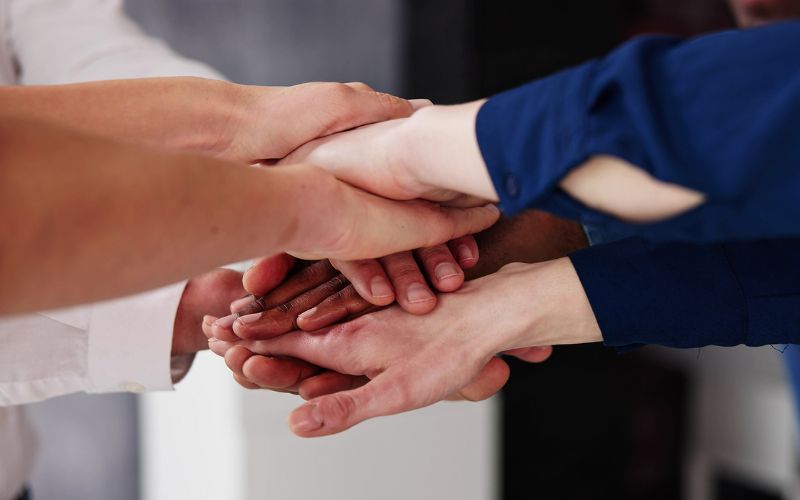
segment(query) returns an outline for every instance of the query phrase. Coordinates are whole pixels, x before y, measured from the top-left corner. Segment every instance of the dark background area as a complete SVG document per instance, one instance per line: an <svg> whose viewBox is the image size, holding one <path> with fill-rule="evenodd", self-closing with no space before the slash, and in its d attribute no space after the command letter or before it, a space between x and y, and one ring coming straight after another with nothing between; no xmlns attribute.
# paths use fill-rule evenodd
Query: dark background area
<svg viewBox="0 0 800 500"><path fill-rule="evenodd" d="M599 345L559 347L551 360L538 366L511 360L512 376L504 391L503 462L503 495L506 500L535 498L582 499L631 499L668 500L681 498L683 448L686 438L687 378L678 368L656 362L641 351L621 354ZM634 35L650 33L690 35L734 26L724 1L642 1L632 0L598 1L524 2L477 0L412 0L407 11L406 95L428 97L439 103L457 103L484 97L604 54ZM723 498L754 498L727 482Z"/></svg>

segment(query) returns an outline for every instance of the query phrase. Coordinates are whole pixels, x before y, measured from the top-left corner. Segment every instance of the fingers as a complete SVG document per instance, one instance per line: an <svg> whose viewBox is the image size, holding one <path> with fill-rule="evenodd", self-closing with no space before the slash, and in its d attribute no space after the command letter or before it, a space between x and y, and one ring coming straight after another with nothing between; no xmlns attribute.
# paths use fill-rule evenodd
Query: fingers
<svg viewBox="0 0 800 500"><path fill-rule="evenodd" d="M320 368L303 361L295 359L277 358L255 355L244 347L235 346L227 350L224 356L226 364L237 377L261 388L273 390L280 390L290 392L297 392L300 383L318 373Z"/></svg>
<svg viewBox="0 0 800 500"><path fill-rule="evenodd" d="M276 307L289 301L303 293L331 279L339 274L328 261L322 260L310 264L300 269L288 279L279 287L267 294L258 292L262 290L257 285L258 274L250 275L256 266L245 272L243 279L244 286L247 290L255 295L264 295L261 301L265 309Z"/></svg>
<svg viewBox="0 0 800 500"><path fill-rule="evenodd" d="M320 136L327 135L359 127L368 124L389 120L408 117L415 111L408 101L386 93L376 92L364 83L355 82L340 86L342 90L337 90L330 105L336 110L336 114Z"/></svg>
<svg viewBox="0 0 800 500"><path fill-rule="evenodd" d="M474 236L470 235L465 236L450 240L447 244L452 254L457 260L460 266L464 271L477 265L479 258L479 248Z"/></svg>
<svg viewBox="0 0 800 500"><path fill-rule="evenodd" d="M354 389L321 396L294 410L289 417L289 424L292 431L301 437L314 437L334 434L345 430L365 420L378 416L392 414L412 409L419 406L399 380L395 381L388 370L364 385Z"/></svg>
<svg viewBox="0 0 800 500"><path fill-rule="evenodd" d="M444 292L451 292L460 288L464 281L464 273L462 269L456 261L453 254L446 244L428 248L416 250L415 252L433 286L438 290Z"/></svg>
<svg viewBox="0 0 800 500"><path fill-rule="evenodd" d="M515 349L504 352L503 354L510 355L527 362L536 363L542 362L548 359L552 355L553 349L551 346L545 346L543 347L531 347Z"/></svg>
<svg viewBox="0 0 800 500"><path fill-rule="evenodd" d="M360 296L372 304L379 306L391 304L395 299L395 292L383 267L379 261L372 259L363 259L365 260L347 261L335 260L331 262L333 266L341 272L351 283Z"/></svg>
<svg viewBox="0 0 800 500"><path fill-rule="evenodd" d="M245 339L266 339L287 333L298 328L296 321L301 313L307 311L345 287L349 284L346 278L338 274L326 282L311 290L296 297L290 301L268 310L239 317L231 324L231 328L238 338ZM213 329L216 334L217 329Z"/></svg>
<svg viewBox="0 0 800 500"><path fill-rule="evenodd" d="M413 314L425 314L432 311L436 304L436 297L428 286L426 281L420 270L418 265L411 252L401 252L382 258L381 262L392 281L396 292L396 299L403 309Z"/></svg>
<svg viewBox="0 0 800 500"><path fill-rule="evenodd" d="M493 357L484 367L471 383L448 397L448 400L482 401L496 394L506 383L510 375L510 369L507 363L498 357Z"/></svg>
<svg viewBox="0 0 800 500"><path fill-rule="evenodd" d="M234 325L246 332L250 327L249 323L259 320L258 327L259 333L253 333L261 338L285 333L294 329L297 315L320 302L325 298L345 286L347 282L342 282L337 271L326 261L317 261L300 269L280 286L265 296L260 297L252 296L237 300L231 306L233 314L214 320L211 325L204 325L203 330L207 337L231 342L239 339L234 329ZM259 262L246 273L244 279L253 290L263 289L261 278L264 265ZM211 317L206 315L204 323ZM247 319L240 321L239 317Z"/></svg>
<svg viewBox="0 0 800 500"><path fill-rule="evenodd" d="M372 304L363 299L352 285L346 287L327 298L315 307L304 312L298 316L297 321L298 327L306 331L315 331L331 325L351 316L358 315L372 308Z"/></svg>
<svg viewBox="0 0 800 500"><path fill-rule="evenodd" d="M263 295L270 291L282 283L293 264L293 258L286 254L281 254L260 259L244 273L243 280L243 284L246 290L250 293L258 296Z"/></svg>
<svg viewBox="0 0 800 500"><path fill-rule="evenodd" d="M292 253L308 258L318 258L327 257L345 260L363 259L442 244L452 239L479 232L493 225L499 217L499 210L493 205L461 209L440 206L433 203L420 201L404 202L391 201L354 189L351 193L356 201L345 208L349 213L341 213L337 215L340 221L352 221L346 225L359 229L348 231L336 239L336 246L318 250L308 253L296 250Z"/></svg>

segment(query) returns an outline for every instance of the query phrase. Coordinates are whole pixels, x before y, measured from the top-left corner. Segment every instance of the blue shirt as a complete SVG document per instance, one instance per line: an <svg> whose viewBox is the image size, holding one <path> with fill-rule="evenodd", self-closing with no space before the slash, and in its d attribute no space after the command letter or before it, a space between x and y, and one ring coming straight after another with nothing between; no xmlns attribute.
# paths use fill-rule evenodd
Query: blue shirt
<svg viewBox="0 0 800 500"><path fill-rule="evenodd" d="M788 22L751 30L722 32L685 41L669 37L642 37L626 44L607 56L490 98L478 113L476 131L480 148L505 212L512 214L529 207L537 207L596 226L627 231L653 241L713 241L800 236L800 22ZM654 224L629 224L584 206L558 188L559 182L570 170L596 154L608 154L623 158L659 179L689 187L707 194L707 203L680 216Z"/></svg>
<svg viewBox="0 0 800 500"><path fill-rule="evenodd" d="M800 343L800 239L766 240L701 245L686 243L655 244L639 238L631 238L578 251L570 256L592 307L606 345L625 348L641 344L654 344L683 348L717 345L728 346L742 344L753 346L772 344Z"/></svg>
<svg viewBox="0 0 800 500"><path fill-rule="evenodd" d="M632 41L605 57L490 98L480 111L476 126L478 142L505 212L514 213L529 207L543 208L612 233L635 234L640 238L588 249L571 257L601 327L606 344L621 347L649 343L680 347L747 344L756 345L800 342L800 239L790 239L708 244L662 243L666 240L704 242L800 235L800 50L800 22L789 22L752 30L723 32L686 41L668 37L644 37ZM573 168L595 154L613 154L643 168L657 178L707 193L707 204L668 221L646 225L628 224L585 207L558 188L559 181Z"/></svg>

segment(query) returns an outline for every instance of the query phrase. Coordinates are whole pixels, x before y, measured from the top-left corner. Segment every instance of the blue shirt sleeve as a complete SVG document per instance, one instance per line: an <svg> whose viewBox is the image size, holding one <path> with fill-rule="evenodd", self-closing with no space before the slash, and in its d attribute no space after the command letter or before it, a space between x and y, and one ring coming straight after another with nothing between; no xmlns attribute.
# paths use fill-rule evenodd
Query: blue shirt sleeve
<svg viewBox="0 0 800 500"><path fill-rule="evenodd" d="M534 206L595 226L635 234L650 240L680 240L707 242L726 240L800 236L800 52L800 22L788 22L751 30L722 32L685 41L670 37L642 37L626 44L607 56L490 98L479 112L476 127L478 142L505 212L512 214ZM641 167L658 179L686 186L707 194L707 203L675 218L653 224L629 224L580 204L558 188L558 183L573 167L598 154L614 155Z"/></svg>
<svg viewBox="0 0 800 500"><path fill-rule="evenodd" d="M581 250L570 256L598 321L606 345L624 348L642 344L654 344L683 348L712 345L729 346L741 344L756 346L771 344L800 343L800 239L767 240L703 245L681 243L657 244L638 238L629 239Z"/></svg>

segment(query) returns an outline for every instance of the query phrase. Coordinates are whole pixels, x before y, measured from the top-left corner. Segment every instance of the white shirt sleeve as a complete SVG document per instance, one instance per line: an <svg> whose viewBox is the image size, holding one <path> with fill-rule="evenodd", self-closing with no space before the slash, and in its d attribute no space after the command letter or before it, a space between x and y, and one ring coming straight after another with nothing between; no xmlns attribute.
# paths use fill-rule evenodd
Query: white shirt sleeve
<svg viewBox="0 0 800 500"><path fill-rule="evenodd" d="M19 74L18 79L21 84L49 84L111 79L162 76L193 76L222 79L220 74L205 64L180 57L162 41L146 35L124 12L122 0L10 0L7 28L12 49L16 56Z"/></svg>
<svg viewBox="0 0 800 500"><path fill-rule="evenodd" d="M138 295L90 305L0 320L0 398L0 407L34 402L71 392L141 392L147 390L168 390L172 388L170 369L172 334L176 310L185 285L181 283Z"/></svg>

